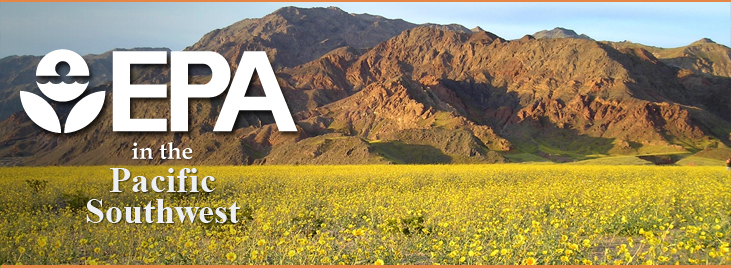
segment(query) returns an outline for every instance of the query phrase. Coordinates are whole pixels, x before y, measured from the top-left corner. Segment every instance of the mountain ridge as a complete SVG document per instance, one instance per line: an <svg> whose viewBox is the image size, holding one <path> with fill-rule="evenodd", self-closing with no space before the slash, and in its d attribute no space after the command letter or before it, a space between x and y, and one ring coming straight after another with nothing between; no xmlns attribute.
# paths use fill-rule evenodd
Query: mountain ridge
<svg viewBox="0 0 731 268"><path fill-rule="evenodd" d="M538 39L542 39L545 38L549 39L560 38L573 38L578 39L595 40L590 37L584 34L578 34L573 30L560 27L557 27L551 30L544 30L537 32L531 35Z"/></svg>
<svg viewBox="0 0 731 268"><path fill-rule="evenodd" d="M261 19L246 19L225 28L212 31L186 50L211 50L221 53L235 67L242 51L256 49L267 51L276 69L278 80L298 128L298 133L279 133L269 112L241 112L233 132L213 134L212 129L226 93L210 100L191 100L190 131L186 133L152 133L144 134L112 133L111 128L111 83L97 84L91 91L107 91L107 104L99 117L86 129L70 135L47 134L32 123L23 112L15 112L0 123L0 158L21 159L12 163L28 165L175 164L181 161L129 160L132 142L154 147L172 141L176 147L192 147L196 154L192 162L202 164L231 164L488 163L516 161L515 155L530 154L557 162L586 159L598 155L633 155L667 153L690 153L728 145L731 131L731 99L722 97L729 93L728 67L720 56L729 48L708 42L690 45L685 57L700 60L710 58L709 70L688 68L669 59L677 53L629 43L598 42L583 38L525 38L509 41L480 28L470 29L457 25L419 25L372 15L347 13L337 8L281 8ZM133 117L168 118L170 104L163 100L141 100L133 102ZM136 70L133 80L138 83L164 83L169 80L169 67L147 68ZM193 73L192 83L204 83L209 79L204 72ZM253 81L250 94L262 94L260 83ZM334 20L351 32L327 28ZM293 54L291 50L299 46L307 48L304 53ZM56 106L61 115L69 108ZM384 40L376 43L364 37Z"/></svg>

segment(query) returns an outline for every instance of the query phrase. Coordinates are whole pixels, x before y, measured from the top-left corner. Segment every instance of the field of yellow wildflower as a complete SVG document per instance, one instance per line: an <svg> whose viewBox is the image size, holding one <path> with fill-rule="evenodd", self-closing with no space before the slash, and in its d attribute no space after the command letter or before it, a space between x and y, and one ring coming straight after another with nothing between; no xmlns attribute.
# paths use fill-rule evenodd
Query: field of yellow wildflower
<svg viewBox="0 0 731 268"><path fill-rule="evenodd" d="M0 264L396 264L731 264L731 174L718 167L676 167L533 165L502 165L326 166L294 166L198 167L199 172L216 177L215 192L201 194L109 192L112 184L110 167L0 168ZM104 199L104 207L140 206L161 197L171 206L227 206L236 201L241 208L238 215L240 223L178 223L170 224L86 223L86 202L91 198ZM129 167L135 176L165 174L168 166Z"/></svg>

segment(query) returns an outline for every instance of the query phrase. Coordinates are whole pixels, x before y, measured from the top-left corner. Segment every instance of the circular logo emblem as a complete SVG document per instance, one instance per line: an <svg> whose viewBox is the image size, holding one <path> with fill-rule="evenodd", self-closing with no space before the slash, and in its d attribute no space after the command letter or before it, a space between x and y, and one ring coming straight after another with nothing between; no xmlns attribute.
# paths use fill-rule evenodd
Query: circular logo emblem
<svg viewBox="0 0 731 268"><path fill-rule="evenodd" d="M60 121L52 106L41 97L31 92L21 91L20 95L21 103L28 116L35 124L48 131L56 133L62 133ZM36 76L51 77L61 76L55 70L56 65L61 62L69 63L70 69L68 76L89 77L89 71L88 66L82 57L73 51L60 49L49 53L41 59L36 71ZM79 130L90 124L99 114L103 105L105 97L105 91L90 94L82 99L73 107L66 120L63 133L71 133ZM48 99L58 102L68 102L79 98L87 88L89 82L81 84L76 82L69 84L64 83L54 84L50 82L37 84L39 89Z"/></svg>

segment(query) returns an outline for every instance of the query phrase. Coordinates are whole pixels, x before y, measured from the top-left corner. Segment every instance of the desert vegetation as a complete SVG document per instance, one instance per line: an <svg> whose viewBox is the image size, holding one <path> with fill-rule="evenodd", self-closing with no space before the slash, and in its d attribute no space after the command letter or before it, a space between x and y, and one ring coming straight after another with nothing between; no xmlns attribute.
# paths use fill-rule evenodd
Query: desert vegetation
<svg viewBox="0 0 731 268"><path fill-rule="evenodd" d="M560 165L497 164L493 165L407 165L198 167L199 171L217 177L214 192L202 194L111 192L110 167L79 167L3 168L0 172L0 231L0 263L9 264L555 264L730 264L731 174L719 167ZM170 224L86 223L86 203L90 198L104 199L104 206L141 206L160 197L172 206L219 206L237 202L239 223L180 223ZM167 167L130 167L136 174L147 175L164 173Z"/></svg>

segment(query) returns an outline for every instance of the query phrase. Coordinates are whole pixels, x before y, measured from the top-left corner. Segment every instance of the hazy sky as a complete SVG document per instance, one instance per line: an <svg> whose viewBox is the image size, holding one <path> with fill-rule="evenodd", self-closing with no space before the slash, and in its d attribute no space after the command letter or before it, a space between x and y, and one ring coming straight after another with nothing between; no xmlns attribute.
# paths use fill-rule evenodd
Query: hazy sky
<svg viewBox="0 0 731 268"><path fill-rule="evenodd" d="M392 18L399 18L415 23L461 24L469 28L479 26L506 39L514 39L542 30L557 27L569 28L598 40L622 41L626 40L660 47L676 47L686 45L703 37L707 37L727 46L731 46L731 3L6 3L0 4L0 57L11 55L42 55L59 48L72 49L80 54L101 53L115 48L150 47L168 47L174 50L181 50L197 42L205 33L218 28L222 28L245 18L259 18L283 6L315 7L337 6L350 13L367 13Z"/></svg>

